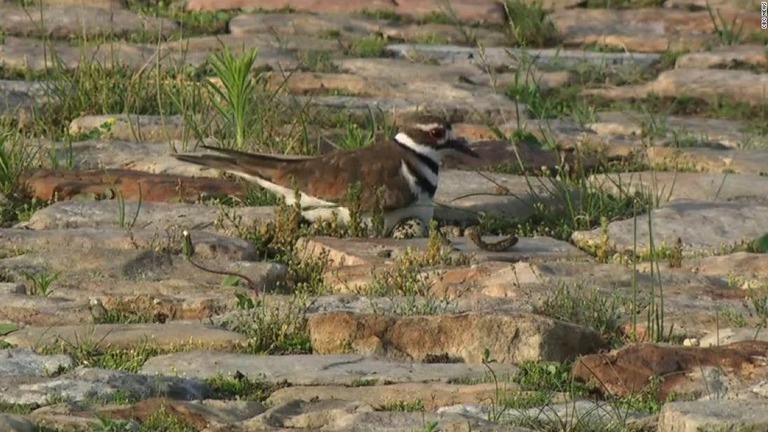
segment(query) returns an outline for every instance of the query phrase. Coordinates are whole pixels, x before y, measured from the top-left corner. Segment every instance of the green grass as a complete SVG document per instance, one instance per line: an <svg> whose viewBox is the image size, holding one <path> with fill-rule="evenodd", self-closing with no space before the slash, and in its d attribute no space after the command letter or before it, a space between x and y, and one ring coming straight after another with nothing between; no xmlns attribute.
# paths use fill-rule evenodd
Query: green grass
<svg viewBox="0 0 768 432"><path fill-rule="evenodd" d="M275 391L289 385L286 383L269 383L251 379L240 374L230 377L225 377L221 375L206 380L206 383L210 386L215 399L230 399L263 402Z"/></svg>
<svg viewBox="0 0 768 432"><path fill-rule="evenodd" d="M554 25L547 17L540 2L533 2L522 0L506 0L504 3L505 12L508 20L508 26L507 31L514 43L519 46L535 48L552 46L558 42L559 36Z"/></svg>
<svg viewBox="0 0 768 432"><path fill-rule="evenodd" d="M149 358L166 352L148 342L140 344L132 348L121 348L111 347L84 336L73 342L61 340L39 348L38 351L42 354L68 354L73 358L75 365L124 371L136 373Z"/></svg>

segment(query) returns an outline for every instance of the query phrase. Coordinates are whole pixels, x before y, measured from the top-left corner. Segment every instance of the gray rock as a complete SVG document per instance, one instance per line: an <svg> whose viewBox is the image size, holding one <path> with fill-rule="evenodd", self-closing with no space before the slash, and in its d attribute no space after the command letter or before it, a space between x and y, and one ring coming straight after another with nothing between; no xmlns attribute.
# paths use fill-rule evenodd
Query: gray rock
<svg viewBox="0 0 768 432"><path fill-rule="evenodd" d="M9 414L0 414L0 430L10 432L34 432L39 431L37 424L26 417L21 415Z"/></svg>
<svg viewBox="0 0 768 432"><path fill-rule="evenodd" d="M262 356L198 351L157 356L148 360L141 369L141 373L152 375L156 374L206 378L215 377L221 374L227 376L239 371L245 375L254 378L258 377L269 382L278 382L284 380L296 385L328 385L332 384L353 385L357 383L372 380L379 382L418 382L464 380L470 379L480 380L486 377L487 371L482 365L405 363L364 357L357 355L304 355ZM511 365L499 365L495 373L500 374L514 373L517 369Z"/></svg>
<svg viewBox="0 0 768 432"><path fill-rule="evenodd" d="M729 328L728 327L718 329L705 336L700 339L700 346L703 347L727 345L736 342L754 340L768 341L768 329L762 329L759 331L755 328L748 327L740 328Z"/></svg>
<svg viewBox="0 0 768 432"><path fill-rule="evenodd" d="M476 223L477 219L481 212L499 217L525 220L533 214L533 203L538 201L548 204L554 204L555 200L551 193L554 188L550 180L527 179L523 176L519 176L491 173L481 173L449 169L441 171L439 184L435 199L435 217L442 220ZM497 186L489 178L508 189L503 192L497 191Z"/></svg>
<svg viewBox="0 0 768 432"><path fill-rule="evenodd" d="M101 344L117 348L131 348L146 343L163 348L171 348L187 344L195 346L204 346L214 349L223 349L244 344L248 340L244 335L207 325L196 323L171 322L163 324L156 323L142 324L107 324L60 326L51 328L29 326L3 337L5 341L22 347L47 346L62 341L76 346L84 340L97 341Z"/></svg>
<svg viewBox="0 0 768 432"><path fill-rule="evenodd" d="M494 414L498 416L494 421L505 423L517 423L524 421L536 424L540 422L546 424L551 424L559 428L589 427L597 430L602 427L607 427L612 424L625 424L629 422L638 421L653 416L619 408L609 402L598 402L582 400L565 403L550 404L546 406L526 409L505 409L492 413L490 407L486 405L457 405L438 408L437 413L450 413L485 419Z"/></svg>
<svg viewBox="0 0 768 432"><path fill-rule="evenodd" d="M682 241L682 251L684 256L695 254L719 254L768 232L768 204L753 203L752 201L723 203L695 201L677 201L652 211L652 219L653 239L656 249L674 247L679 237ZM612 221L608 226L608 247L621 253L631 253L636 243L638 253L648 253L650 245L648 215L639 215L637 219L637 239L633 238L633 220ZM600 244L602 236L601 227L590 231L575 231L571 238L578 246L592 248Z"/></svg>
<svg viewBox="0 0 768 432"><path fill-rule="evenodd" d="M477 48L447 45L392 44L386 47L386 51L398 58L410 58L417 57L434 59L441 63L447 64L461 62L469 62L479 64L486 62L491 66L506 66L524 57L528 58L537 66L567 68L585 64L604 65L629 65L637 67L647 68L659 60L660 54L644 53L610 53L576 50L550 49L527 49L523 50L498 47L484 47L482 54Z"/></svg>
<svg viewBox="0 0 768 432"><path fill-rule="evenodd" d="M53 251L60 253L76 251L80 253L95 250L135 250L139 249L152 250L166 250L180 254L182 243L182 229L176 229L169 232L159 232L153 229L89 228L30 230L16 228L0 229L0 246L10 250L21 244L25 250L39 252ZM258 258L257 252L253 244L239 238L229 237L203 231L189 231L190 235L194 243L196 256L203 258L223 258L234 260L252 261Z"/></svg>
<svg viewBox="0 0 768 432"><path fill-rule="evenodd" d="M663 204L670 201L685 200L715 201L720 202L749 198L753 197L768 201L768 177L751 174L691 173L683 172L664 172L644 171L640 172L603 174L590 176L589 181L599 190L616 194L632 194L640 192L649 196L656 202Z"/></svg>
<svg viewBox="0 0 768 432"><path fill-rule="evenodd" d="M52 6L40 10L36 8L28 9L17 7L4 7L1 11L0 28L4 33L15 36L27 36L44 34L54 38L86 37L90 38L107 35L127 36L133 33L145 32L150 36L168 37L178 29L178 24L172 20L138 15L131 11L123 9L107 10L109 9L67 5L69 6Z"/></svg>
<svg viewBox="0 0 768 432"><path fill-rule="evenodd" d="M665 404L659 416L658 432L712 432L726 430L763 431L768 430L768 400L714 400L712 401L688 402L673 402Z"/></svg>
<svg viewBox="0 0 768 432"><path fill-rule="evenodd" d="M197 204L143 202L139 207L138 202L126 201L124 207L125 223L140 229L153 229L163 232L172 228L178 228L211 232L224 231L234 231L236 227L227 217L223 217L224 213L234 218L240 226L253 226L271 220L274 216L274 207L241 207L233 209ZM119 202L105 200L95 201L70 201L57 202L34 213L29 220L16 226L36 230L74 228L119 228Z"/></svg>
<svg viewBox="0 0 768 432"><path fill-rule="evenodd" d="M37 376L46 376L73 367L73 361L69 355L40 355L29 349L17 349L8 349L0 350L0 375Z"/></svg>
<svg viewBox="0 0 768 432"><path fill-rule="evenodd" d="M210 392L208 385L201 381L171 377L153 377L125 372L101 369L80 368L61 376L32 383L22 383L9 388L0 395L0 401L10 404L24 404L47 405L53 400L62 399L71 402L83 402L96 400L105 403L109 402L116 396L136 400L141 400L152 397L164 396L176 399L192 400L205 398Z"/></svg>
<svg viewBox="0 0 768 432"><path fill-rule="evenodd" d="M433 424L436 430L449 430L453 431L469 429L473 431L495 431L524 432L528 430L492 423L485 419L479 419L453 414L439 414L419 412L373 412L373 407L364 403L330 399L331 400L292 401L272 408L260 416L242 423L242 430L259 430L276 427L291 428L309 426L325 430L342 431L411 431L424 429L426 424Z"/></svg>
<svg viewBox="0 0 768 432"><path fill-rule="evenodd" d="M166 116L148 115L134 115L119 114L115 115L89 115L76 118L70 122L69 131L72 135L95 133L101 136L117 140L144 142L164 142L177 139L182 139L185 135L186 130L184 118L179 115Z"/></svg>

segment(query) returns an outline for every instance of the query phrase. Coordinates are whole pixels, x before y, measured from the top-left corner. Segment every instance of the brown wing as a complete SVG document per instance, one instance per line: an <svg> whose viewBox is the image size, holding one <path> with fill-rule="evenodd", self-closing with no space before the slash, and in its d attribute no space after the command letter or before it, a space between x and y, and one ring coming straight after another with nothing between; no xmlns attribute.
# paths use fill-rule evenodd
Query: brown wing
<svg viewBox="0 0 768 432"><path fill-rule="evenodd" d="M349 185L359 181L363 189L361 200L361 206L364 211L372 211L375 201L375 193L380 186L387 185L383 198L383 208L387 210L404 207L412 203L416 198L411 192L406 180L400 175L400 166L403 155L398 147L390 143L381 143L377 145L353 151L337 152L317 157L291 157L241 152L234 150L209 147L204 147L218 152L223 155L204 154L186 155L182 154L174 155L178 159L188 162L232 172L239 172L251 176L255 176L284 187L293 188L292 177L296 181L295 185L305 194L344 205L348 202Z"/></svg>
<svg viewBox="0 0 768 432"><path fill-rule="evenodd" d="M416 200L406 181L400 174L401 156L394 146L380 144L351 152L338 152L326 155L310 160L285 163L280 171L276 170L268 180L285 187L291 187L291 176L295 176L297 188L309 195L344 205L348 204L349 192L349 185L359 181L362 187L361 207L365 211L373 210L377 189L382 186L386 186L383 197L384 211L407 206Z"/></svg>

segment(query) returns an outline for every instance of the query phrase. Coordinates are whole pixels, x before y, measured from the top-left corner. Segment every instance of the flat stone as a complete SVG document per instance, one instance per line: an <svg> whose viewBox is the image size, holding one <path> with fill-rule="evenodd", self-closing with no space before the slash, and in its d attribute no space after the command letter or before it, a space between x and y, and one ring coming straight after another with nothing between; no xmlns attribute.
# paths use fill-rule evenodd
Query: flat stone
<svg viewBox="0 0 768 432"><path fill-rule="evenodd" d="M265 408L258 402L239 400L212 400L212 399L188 401L163 398L150 398L128 406L114 405L97 409L98 414L113 419L136 420L143 423L157 415L158 411L165 410L181 420L185 425L199 430L206 430L208 426L219 425L225 425L230 426L235 423L254 417L264 412Z"/></svg>
<svg viewBox="0 0 768 432"><path fill-rule="evenodd" d="M696 69L684 68L663 71L652 81L648 83L601 89L586 89L583 94L615 100L623 100L639 98L645 98L652 94L658 97L669 98L689 97L710 100L721 98L757 105L764 103L762 93L768 86L768 74L758 74L748 70L720 69Z"/></svg>
<svg viewBox="0 0 768 432"><path fill-rule="evenodd" d="M172 20L147 16L140 16L133 12L125 9L115 9L109 10L104 8L67 5L68 6L53 6L41 9L29 10L24 8L4 6L1 11L0 29L6 34L14 36L40 36L43 27L46 36L63 39L74 37L86 37L90 39L98 36L111 35L125 37L134 33L145 32L149 35L159 35L166 38L178 29L178 24Z"/></svg>
<svg viewBox="0 0 768 432"><path fill-rule="evenodd" d="M690 200L724 202L754 198L768 201L768 177L751 174L730 174L644 171L640 172L616 173L593 175L589 177L589 182L599 190L611 193L633 194L639 192L649 196L661 204L679 200Z"/></svg>
<svg viewBox="0 0 768 432"><path fill-rule="evenodd" d="M768 332L764 331L758 331L753 328L720 328L701 338L699 342L701 347L708 347L729 345L736 342L751 341L755 340L759 341L768 342Z"/></svg>
<svg viewBox="0 0 768 432"><path fill-rule="evenodd" d="M427 44L391 44L386 47L386 51L395 57L404 59L425 58L434 60L441 64L471 63L480 66L486 64L493 67L509 66L518 62L520 58L526 58L534 66L551 69L565 69L588 65L595 65L630 66L640 68L648 68L660 59L660 54L635 52L630 54L624 53L606 53L590 51L569 49L520 49L501 47L484 47L482 51L475 47L467 47L451 45Z"/></svg>
<svg viewBox="0 0 768 432"><path fill-rule="evenodd" d="M11 432L35 432L39 430L38 425L25 416L13 414L0 414L0 430Z"/></svg>
<svg viewBox="0 0 768 432"><path fill-rule="evenodd" d="M246 207L228 208L195 204L174 204L158 202L143 202L129 201L124 203L125 226L131 226L143 229L152 229L164 231L174 228L214 232L235 232L237 227L257 226L272 219L275 211L274 207ZM57 202L34 213L29 220L16 226L35 230L85 228L120 228L119 203L115 201L73 201ZM232 219L222 216L228 214Z"/></svg>
<svg viewBox="0 0 768 432"><path fill-rule="evenodd" d="M167 249L181 255L182 239L182 229L160 235L156 230L149 229L103 228L88 228L33 230L14 228L0 229L0 249L16 252L21 244L27 251L32 250L39 252L54 251L58 253L75 250L81 253L90 250L143 250ZM227 258L231 260L255 261L258 256L254 245L240 238L230 237L204 231L190 231L189 233L195 248L195 255L204 258Z"/></svg>
<svg viewBox="0 0 768 432"><path fill-rule="evenodd" d="M377 407L404 401L421 401L426 411L433 411L440 407L463 403L470 403L494 397L497 387L494 383L468 385L433 382L427 383L408 383L355 387L327 386L293 386L280 389L271 394L267 402L270 406L279 406L295 400L323 400L336 399L348 401L359 401ZM513 383L505 383L505 391L514 391L517 386Z"/></svg>
<svg viewBox="0 0 768 432"><path fill-rule="evenodd" d="M730 68L734 66L748 65L752 66L765 67L768 63L765 54L764 46L760 45L750 45L740 44L727 47L713 47L712 51L695 52L683 54L675 61L675 68L686 69L711 69Z"/></svg>
<svg viewBox="0 0 768 432"><path fill-rule="evenodd" d="M28 349L18 349L17 348L0 350L0 375L48 376L61 370L68 369L73 366L73 361L71 357L67 355L40 355Z"/></svg>
<svg viewBox="0 0 768 432"><path fill-rule="evenodd" d="M316 36L334 32L347 35L354 35L360 37L366 37L380 29L382 22L355 16L324 13L313 14L307 13L258 13L248 13L240 14L229 21L229 30L232 35L239 36L254 34L274 33L287 36L303 35L308 36Z"/></svg>
<svg viewBox="0 0 768 432"><path fill-rule="evenodd" d="M118 115L87 115L76 118L70 122L69 133L73 135L94 133L101 137L117 140L144 142L165 142L177 139L182 139L185 135L192 132L186 130L184 119L178 115L170 116L148 115L130 115L120 114Z"/></svg>
<svg viewBox="0 0 768 432"><path fill-rule="evenodd" d="M571 9L556 11L548 16L560 33L564 44L569 45L591 45L618 47L631 52L663 52L668 49L678 50L685 49L695 50L714 40L714 28L712 19L706 11L698 11L694 12L670 9L664 11L663 15L659 15L659 8L634 8L630 10L602 9ZM747 22L749 16L747 12L739 12L730 10L722 10L722 19L730 24L735 18Z"/></svg>
<svg viewBox="0 0 768 432"><path fill-rule="evenodd" d="M673 402L664 404L659 417L658 432L686 432L732 430L740 430L763 431L768 430L768 400L712 400L710 401Z"/></svg>
<svg viewBox="0 0 768 432"><path fill-rule="evenodd" d="M324 430L351 430L369 432L384 431L388 432L422 430L425 424L432 425L442 431L457 431L469 428L473 431L491 432L489 431L530 432L529 429L519 428L496 424L484 419L479 419L448 413L437 414L426 412L374 411L374 407L357 401L331 400L292 401L270 409L262 415L239 424L239 431L247 431L269 429L276 427L289 428L320 428ZM224 432L223 428L214 431Z"/></svg>
<svg viewBox="0 0 768 432"><path fill-rule="evenodd" d="M767 139L745 131L745 125L739 121L720 119L709 119L674 116L666 116L664 121L663 136L653 138L660 142L667 142L673 147L695 146L700 147L729 148L740 148L748 146L759 148L768 143ZM613 111L597 113L597 121L587 125L589 129L601 135L629 135L641 137L647 130L648 116L637 112Z"/></svg>
<svg viewBox="0 0 768 432"><path fill-rule="evenodd" d="M350 354L330 355L303 355L257 356L242 354L216 353L205 351L197 351L156 356L148 360L141 369L141 373L152 375L156 374L186 376L204 379L221 375L229 376L238 371L246 376L263 379L268 382L279 382L285 380L294 385L353 385L357 383L369 381L396 383L411 382L448 382L458 380L483 379L488 371L481 365L456 363L443 364L405 363ZM502 375L514 372L518 369L511 365L498 365L495 372Z"/></svg>
<svg viewBox="0 0 768 432"><path fill-rule="evenodd" d="M319 258L326 253L332 267L365 265L370 266L393 264L409 250L416 253L427 251L430 239L420 238L404 240L381 238L356 238L313 237L300 239L300 256ZM493 261L512 262L535 260L557 260L561 259L578 260L587 260L590 256L566 242L546 237L520 238L515 246L504 252L496 252L481 250L469 238L448 236L454 254L466 254L479 262ZM503 236L483 236L483 240L491 243L501 240Z"/></svg>
<svg viewBox="0 0 768 432"><path fill-rule="evenodd" d="M472 364L482 364L486 349L498 363L519 363L525 361L565 361L580 355L596 351L604 344L599 335L590 329L532 314L519 314L515 315L496 313L400 317L377 315L361 315L341 312L311 315L308 325L314 351L325 355L352 351L365 355L385 356L408 361L423 361L434 356L442 356Z"/></svg>
<svg viewBox="0 0 768 432"><path fill-rule="evenodd" d="M651 147L646 150L647 159L651 165L668 169L684 170L688 171L692 170L705 172L722 173L736 173L755 174L763 176L768 175L768 150L762 149L714 149L697 147L680 149L659 147Z"/></svg>
<svg viewBox="0 0 768 432"><path fill-rule="evenodd" d="M336 1L278 0L190 0L186 5L186 9L194 11L209 10L255 9L267 11L282 10L287 8L300 12L338 14L352 14L366 11L384 11L393 12L398 15L415 19L424 18L436 13L444 13L444 8L448 7L459 20L467 22L500 23L504 21L503 8L499 4L490 0L450 1L445 4L435 0L414 0L407 3L397 4L384 0L364 0L340 2Z"/></svg>
<svg viewBox="0 0 768 432"><path fill-rule="evenodd" d="M650 391L661 400L665 400L672 392L678 395L693 394L710 394L714 391L723 396L729 391L737 391L744 386L744 382L756 381L756 377L762 377L768 368L766 360L768 352L768 342L758 341L747 341L716 347L688 347L646 344L632 345L604 354L595 354L582 357L575 364L572 374L574 378L587 383L601 392L619 396L636 394L643 391ZM661 376L665 378L657 389L649 387L649 379ZM713 382L712 370L719 370L718 383Z"/></svg>
<svg viewBox="0 0 768 432"><path fill-rule="evenodd" d="M765 222L768 218L768 204L752 203L751 199L729 202L684 201L678 200L652 211L653 240L657 251L662 247L671 248L681 239L683 256L719 254L745 242L749 242L766 232ZM631 253L636 246L638 253L649 253L650 243L648 221L649 215L638 215L636 225L637 231L635 239L633 228L635 223L631 219L612 222L608 224L608 247L620 253ZM579 247L596 248L602 241L602 228L597 228L590 231L575 231L571 238Z"/></svg>
<svg viewBox="0 0 768 432"><path fill-rule="evenodd" d="M119 192L126 201L160 202L197 201L202 197L225 196L243 197L244 187L237 183L222 179L200 178L181 178L177 176L120 169L98 169L90 171L61 171L46 169L38 169L25 172L21 179L27 186L34 196L47 201L52 199L63 200L73 199L78 196L91 199L116 199Z"/></svg>
<svg viewBox="0 0 768 432"><path fill-rule="evenodd" d="M702 275L726 278L736 275L746 278L768 278L768 254L756 253L739 252L721 256L705 257L698 260L691 260L685 263L684 266Z"/></svg>
<svg viewBox="0 0 768 432"><path fill-rule="evenodd" d="M99 341L103 344L118 348L131 348L146 342L161 348L168 349L181 346L204 347L215 349L228 349L243 345L247 342L247 337L243 335L223 329L202 324L173 322L162 324L112 324L78 325L52 327L26 327L3 337L5 341L21 347L31 347L52 345L60 341L77 345L79 340L86 338Z"/></svg>
<svg viewBox="0 0 768 432"><path fill-rule="evenodd" d="M439 185L435 198L435 218L450 221L462 221L475 222L480 212L504 218L514 218L518 220L525 220L533 214L533 203L539 201L552 205L555 200L549 192L554 188L549 179L532 179L521 176L453 170L445 170L440 173Z"/></svg>
<svg viewBox="0 0 768 432"><path fill-rule="evenodd" d="M0 394L0 401L10 404L20 404L49 405L55 396L71 402L100 401L106 404L118 396L139 400L157 396L167 396L177 399L191 400L205 398L210 392L208 385L201 381L172 377L154 377L126 372L93 368L79 368L59 376L28 383L18 383L7 388L9 378L5 378L3 384L5 391Z"/></svg>
<svg viewBox="0 0 768 432"><path fill-rule="evenodd" d="M569 427L574 427L578 424L589 424L594 428L603 427L607 429L616 424L629 425L643 419L651 416L616 407L607 406L604 402L598 401L576 400L563 403L550 403L543 407L536 407L524 409L511 409L493 413L488 405L467 404L438 408L437 413L451 413L478 418L486 418L490 415L497 414L497 423L518 424L541 424L564 428Z"/></svg>

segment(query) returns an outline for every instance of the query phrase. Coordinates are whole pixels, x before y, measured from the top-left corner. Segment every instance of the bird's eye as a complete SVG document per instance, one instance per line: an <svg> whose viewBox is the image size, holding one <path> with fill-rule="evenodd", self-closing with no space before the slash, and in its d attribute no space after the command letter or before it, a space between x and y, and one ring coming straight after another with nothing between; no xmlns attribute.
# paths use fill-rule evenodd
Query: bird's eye
<svg viewBox="0 0 768 432"><path fill-rule="evenodd" d="M439 128L434 128L429 131L429 134L431 138L436 140L440 140L444 138L446 134L445 129L438 127Z"/></svg>

